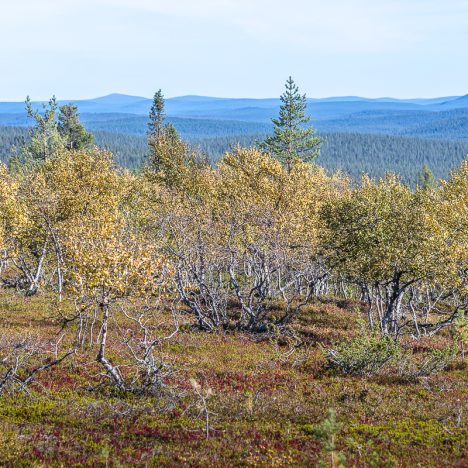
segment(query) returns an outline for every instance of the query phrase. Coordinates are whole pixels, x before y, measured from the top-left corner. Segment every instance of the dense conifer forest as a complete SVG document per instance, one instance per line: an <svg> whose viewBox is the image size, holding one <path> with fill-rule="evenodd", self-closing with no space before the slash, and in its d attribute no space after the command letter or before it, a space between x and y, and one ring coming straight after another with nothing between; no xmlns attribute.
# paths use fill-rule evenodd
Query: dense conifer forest
<svg viewBox="0 0 468 468"><path fill-rule="evenodd" d="M451 169L455 168L468 154L468 140L446 140L398 136L352 133L321 134L324 141L317 163L332 171L340 170L357 180L363 172L379 178L390 171L400 174L407 183L414 184L420 171L424 165L428 166L437 178L445 178ZM117 133L106 131L94 131L96 145L111 150L118 164L129 169L136 169L141 166L148 154L148 148L146 136ZM265 138L265 134L257 134L204 138L194 137L186 139L190 144L208 156L214 164L227 152L238 144L243 147L254 146ZM23 127L0 127L0 160L7 164L12 152L12 147L19 148L28 139L28 130Z"/></svg>

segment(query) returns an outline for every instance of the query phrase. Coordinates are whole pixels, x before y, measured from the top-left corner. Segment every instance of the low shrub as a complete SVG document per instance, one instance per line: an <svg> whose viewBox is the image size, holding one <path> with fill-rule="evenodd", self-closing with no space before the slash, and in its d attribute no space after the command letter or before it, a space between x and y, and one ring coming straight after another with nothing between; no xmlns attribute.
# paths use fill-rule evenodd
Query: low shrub
<svg viewBox="0 0 468 468"><path fill-rule="evenodd" d="M378 375L390 375L409 380L415 380L437 374L446 368L456 355L457 350L453 347L441 349L434 349L424 354L415 354L410 351L405 351L400 343L389 337L369 333L363 330L358 337L340 343L333 348L322 349L329 369L335 370L342 374L368 377Z"/></svg>
<svg viewBox="0 0 468 468"><path fill-rule="evenodd" d="M402 355L403 351L401 345L397 342L389 337L382 337L364 332L354 339L345 341L332 348L323 350L329 368L337 370L341 373L349 375L368 376L375 375Z"/></svg>

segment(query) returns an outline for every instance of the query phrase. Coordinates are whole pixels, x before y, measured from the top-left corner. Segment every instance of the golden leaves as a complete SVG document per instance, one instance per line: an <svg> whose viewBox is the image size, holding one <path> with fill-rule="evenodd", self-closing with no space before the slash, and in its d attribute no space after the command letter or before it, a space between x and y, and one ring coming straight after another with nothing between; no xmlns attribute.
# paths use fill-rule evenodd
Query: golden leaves
<svg viewBox="0 0 468 468"><path fill-rule="evenodd" d="M401 281L410 281L416 279L431 281L446 282L457 285L459 281L456 250L453 246L447 227L447 220L452 215L456 216L460 208L449 207L436 191L418 189L413 192L394 175L390 174L376 182L365 176L362 180L361 186L328 204L323 211L323 216L327 229L323 231L322 238L332 265L339 266L342 272L352 277L373 281L384 281L401 272ZM449 208L450 214L443 214Z"/></svg>
<svg viewBox="0 0 468 468"><path fill-rule="evenodd" d="M200 162L182 144L173 160L174 151L163 142L158 150L163 168L155 175L152 171L137 175L117 170L109 153L96 149L85 151L65 151L12 176L4 165L0 165L0 247L13 256L29 251L31 256L44 239L52 238L54 247L48 254L52 264L56 255L67 276L67 284L76 288L109 288L115 295L142 294L164 286L171 274L170 258L176 246L181 244L204 245L212 256L226 255L226 245L245 250L254 243L260 248L274 244L281 249L312 259L319 251L344 273L373 279L387 277L399 268L407 277L436 278L458 285L460 265L466 265L468 244L468 161L464 162L440 188L412 191L393 174L376 182L364 176L359 187L351 190L347 179L339 175L330 176L321 168L295 159L289 172L276 160L256 149L237 149L225 155L216 170Z"/></svg>

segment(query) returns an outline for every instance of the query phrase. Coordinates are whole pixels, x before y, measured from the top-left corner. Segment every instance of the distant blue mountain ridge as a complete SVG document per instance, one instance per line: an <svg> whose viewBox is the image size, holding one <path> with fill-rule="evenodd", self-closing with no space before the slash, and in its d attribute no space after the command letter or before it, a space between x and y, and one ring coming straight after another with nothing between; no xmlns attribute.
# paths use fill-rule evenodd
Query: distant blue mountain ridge
<svg viewBox="0 0 468 468"><path fill-rule="evenodd" d="M308 98L308 111L312 118L312 124L321 132L345 132L416 136L430 138L468 139L468 95L424 99L366 98L351 96L316 99ZM185 137L211 137L267 133L271 128L271 118L277 116L281 102L277 99L222 98L202 96L183 96L166 99L166 113L169 119ZM111 94L107 96L83 100L59 101L59 104L73 103L78 106L83 121L90 130L101 130L117 133L142 134L146 133L146 123L152 100L143 97L120 94ZM0 102L0 126L25 126L29 123L24 110L24 102ZM43 105L40 101L32 103L39 111Z"/></svg>

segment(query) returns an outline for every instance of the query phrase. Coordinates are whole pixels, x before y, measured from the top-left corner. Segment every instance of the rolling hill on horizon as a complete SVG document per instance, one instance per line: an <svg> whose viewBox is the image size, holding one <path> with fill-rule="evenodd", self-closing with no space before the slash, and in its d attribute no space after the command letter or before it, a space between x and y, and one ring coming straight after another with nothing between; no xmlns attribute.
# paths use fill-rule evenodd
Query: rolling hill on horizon
<svg viewBox="0 0 468 468"><path fill-rule="evenodd" d="M366 98L351 96L316 99L308 98L308 111L311 116L311 123L321 132L343 132L372 133L388 135L402 135L426 138L459 139L468 139L468 95L424 99ZM268 132L271 127L271 119L279 113L280 99L225 98L191 95L166 99L166 113L169 119L179 130L182 134L191 137L221 137L233 135L250 135ZM60 105L70 102L78 106L82 120L90 130L99 130L117 133L142 134L146 133L146 121L152 101L148 98L118 94L111 94L106 96L84 100L59 101ZM29 123L24 110L24 103L16 102L0 102L0 126L27 126ZM34 102L37 109L42 108L41 102Z"/></svg>
<svg viewBox="0 0 468 468"><path fill-rule="evenodd" d="M368 98L356 96L350 96L319 98L307 98L308 104L312 114L319 118L332 112L340 114L372 109L388 110L392 109L437 111L463 107L468 107L468 94L464 96L452 96L433 98L400 99L388 97L378 98ZM205 96L187 95L166 99L166 111L169 116L197 116L202 117L215 115L232 120L237 111L246 109L274 111L273 116L280 105L280 98L228 98ZM150 98L115 93L91 99L73 100L58 100L59 104L72 103L77 105L82 113L111 113L148 114L152 102ZM24 112L24 102L0 102L0 114L15 114ZM33 101L33 105L39 108L46 101ZM233 115L225 115L231 111Z"/></svg>

